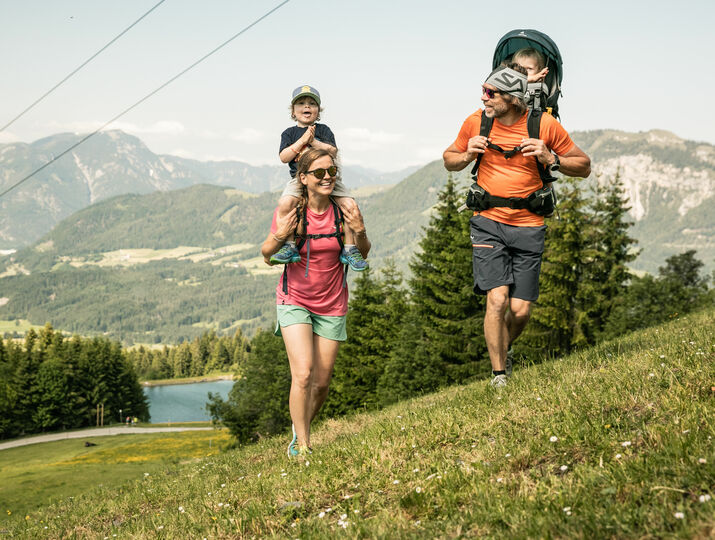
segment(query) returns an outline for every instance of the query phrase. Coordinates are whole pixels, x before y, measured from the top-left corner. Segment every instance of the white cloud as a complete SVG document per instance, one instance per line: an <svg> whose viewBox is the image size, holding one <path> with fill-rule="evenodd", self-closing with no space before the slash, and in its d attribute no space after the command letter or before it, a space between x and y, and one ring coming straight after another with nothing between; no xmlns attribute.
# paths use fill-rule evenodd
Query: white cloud
<svg viewBox="0 0 715 540"><path fill-rule="evenodd" d="M366 128L360 128L354 127L340 130L336 130L337 138L340 142L340 146L350 146L356 150L362 150L374 148L383 145L391 145L400 142L403 138L403 134L380 131L372 131Z"/></svg>
<svg viewBox="0 0 715 540"><path fill-rule="evenodd" d="M0 132L0 143L10 143L19 141L19 138L14 134L10 132L2 131L4 132Z"/></svg>
<svg viewBox="0 0 715 540"><path fill-rule="evenodd" d="M116 129L129 133L137 135L177 135L185 133L185 126L179 121L161 120L151 124L139 125L133 123L118 121L112 123L104 129L109 130ZM47 126L55 132L64 131L68 131L78 133L88 133L94 131L103 125L103 122L93 121L74 121L76 122L62 123L53 122Z"/></svg>
<svg viewBox="0 0 715 540"><path fill-rule="evenodd" d="M255 144L263 142L265 139L266 134L264 132L251 128L243 128L238 131L231 134L229 139L239 142L251 144Z"/></svg>

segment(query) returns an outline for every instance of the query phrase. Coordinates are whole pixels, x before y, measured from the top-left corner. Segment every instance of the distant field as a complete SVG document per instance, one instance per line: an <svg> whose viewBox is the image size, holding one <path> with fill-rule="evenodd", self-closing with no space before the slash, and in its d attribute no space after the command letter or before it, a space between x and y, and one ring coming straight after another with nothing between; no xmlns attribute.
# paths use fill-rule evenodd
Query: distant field
<svg viewBox="0 0 715 540"><path fill-rule="evenodd" d="M167 466L217 455L221 446L228 442L229 436L227 430L126 435L72 439L8 449L0 451L0 526L4 521L14 519L58 501L79 496L99 486L116 487L128 481L143 479L146 475L163 474ZM97 446L85 447L85 442L91 442Z"/></svg>
<svg viewBox="0 0 715 540"><path fill-rule="evenodd" d="M132 266L164 259L171 259L190 260L194 262L209 261L215 258L220 259L255 246L251 244L243 243L224 246L215 249L193 246L180 246L170 249L128 248L101 253L102 258L98 260L89 260L83 257L60 257L61 262L70 264L75 267L80 267L91 265L103 267L126 266Z"/></svg>
<svg viewBox="0 0 715 540"><path fill-rule="evenodd" d="M20 319L18 320L0 320L0 334L18 332L19 334L23 334L32 328L36 330L43 328L43 326L30 324L30 322L24 319Z"/></svg>

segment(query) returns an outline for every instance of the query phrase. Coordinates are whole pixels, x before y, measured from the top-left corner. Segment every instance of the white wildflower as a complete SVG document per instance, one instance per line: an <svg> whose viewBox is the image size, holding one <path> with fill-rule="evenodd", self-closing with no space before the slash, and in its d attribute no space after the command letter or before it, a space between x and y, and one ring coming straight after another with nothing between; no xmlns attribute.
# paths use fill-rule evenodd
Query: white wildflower
<svg viewBox="0 0 715 540"><path fill-rule="evenodd" d="M678 519L684 519L685 516L683 512L675 512L674 515L675 518Z"/></svg>
<svg viewBox="0 0 715 540"><path fill-rule="evenodd" d="M706 464L707 462L708 461L704 458L699 458L698 461L699 464Z"/></svg>
<svg viewBox="0 0 715 540"><path fill-rule="evenodd" d="M618 453L615 455L616 459L620 459L622 458L622 454Z"/></svg>
<svg viewBox="0 0 715 540"><path fill-rule="evenodd" d="M340 518L341 520L345 520L347 518L347 514L341 514Z"/></svg>
<svg viewBox="0 0 715 540"><path fill-rule="evenodd" d="M393 483L394 484L396 485L400 483L400 481L398 480L394 480Z"/></svg>
<svg viewBox="0 0 715 540"><path fill-rule="evenodd" d="M321 519L325 517L326 513L323 511L321 511L318 515L319 518Z"/></svg>
<svg viewBox="0 0 715 540"><path fill-rule="evenodd" d="M184 514L185 510L183 506L179 506L178 509L182 514L183 512Z"/></svg>
<svg viewBox="0 0 715 540"><path fill-rule="evenodd" d="M512 454L508 453L504 456L507 458L511 457L511 455Z"/></svg>
<svg viewBox="0 0 715 540"><path fill-rule="evenodd" d="M711 495L709 494L699 495L699 502L703 503L707 502L711 500Z"/></svg>
<svg viewBox="0 0 715 540"><path fill-rule="evenodd" d="M628 447L632 445L631 441L625 441L621 443L621 446L626 447Z"/></svg>
<svg viewBox="0 0 715 540"><path fill-rule="evenodd" d="M287 476L287 473L283 472L285 473L281 473L282 478L283 477Z"/></svg>
<svg viewBox="0 0 715 540"><path fill-rule="evenodd" d="M422 492L422 488L418 486L418 487L415 488L415 490L417 493L421 493Z"/></svg>
<svg viewBox="0 0 715 540"><path fill-rule="evenodd" d="M558 441L558 437L556 436L551 436L549 440L551 441L549 442L556 442Z"/></svg>
<svg viewBox="0 0 715 540"><path fill-rule="evenodd" d="M648 377L651 378L655 377L655 374L651 372L652 373L649 373Z"/></svg>
<svg viewBox="0 0 715 540"><path fill-rule="evenodd" d="M500 477L496 479L497 483L501 483L503 482L503 478L501 477Z"/></svg>
<svg viewBox="0 0 715 540"><path fill-rule="evenodd" d="M221 485L222 488L226 486L226 484L224 483L222 484Z"/></svg>
<svg viewBox="0 0 715 540"><path fill-rule="evenodd" d="M413 469L414 474L415 473L419 472L419 468L414 468L416 469Z"/></svg>
<svg viewBox="0 0 715 540"><path fill-rule="evenodd" d="M560 468L561 471L564 472L568 470L568 466L566 465L562 465Z"/></svg>

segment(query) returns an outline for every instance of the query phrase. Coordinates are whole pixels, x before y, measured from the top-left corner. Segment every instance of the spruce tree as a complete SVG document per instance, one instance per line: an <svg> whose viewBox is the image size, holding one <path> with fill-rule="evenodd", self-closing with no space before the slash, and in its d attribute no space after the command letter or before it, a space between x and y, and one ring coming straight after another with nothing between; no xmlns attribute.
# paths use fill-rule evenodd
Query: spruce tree
<svg viewBox="0 0 715 540"><path fill-rule="evenodd" d="M576 179L566 178L559 182L559 192L558 217L547 222L547 230L540 277L540 295L533 308L531 318L522 336L515 344L515 352L525 354L533 361L541 359L545 356L558 356L568 353L574 344L586 343L586 338L581 331L582 326L587 319L587 315L579 310L577 300L583 275L583 267L585 240L584 235L589 223L586 204Z"/></svg>
<svg viewBox="0 0 715 540"><path fill-rule="evenodd" d="M631 248L636 241L627 234L632 224L627 215L629 209L620 177L617 173L614 178L603 184L597 183L591 196L589 226L583 229L584 247L584 255L582 275L578 295L579 312L585 315L581 319L578 335L584 338L572 345L592 345L602 337L608 317L611 312L618 297L624 293L630 274L627 265L637 257L637 253Z"/></svg>
<svg viewBox="0 0 715 540"><path fill-rule="evenodd" d="M378 408L377 384L391 350L394 346L399 335L402 320L406 311L406 292L401 288L402 276L396 269L393 262L389 261L378 278L373 277L373 271L369 269L361 273L356 281L356 288L352 296L347 317L348 340L340 347L328 399L322 412L328 416L345 414L357 410Z"/></svg>
<svg viewBox="0 0 715 540"><path fill-rule="evenodd" d="M425 352L438 363L440 373L438 378L449 383L462 382L477 375L488 373L489 369L483 332L484 301L473 292L472 263L472 251L469 226L470 212L457 212L465 197L457 193L455 182L450 174L444 188L440 194L424 236L420 243L421 251L414 255L410 265L413 275L410 284L413 303L421 321Z"/></svg>
<svg viewBox="0 0 715 540"><path fill-rule="evenodd" d="M209 403L207 407L214 420L221 420L241 444L262 436L276 434L289 427L291 423L288 402L291 379L290 369L283 342L269 332L259 331L252 341L252 353L247 357L243 376L235 382L226 400L217 395L209 394Z"/></svg>
<svg viewBox="0 0 715 540"><path fill-rule="evenodd" d="M402 321L400 332L387 360L382 374L378 382L377 392L380 405L384 406L437 389L446 383L445 373L441 361L429 353L425 337L423 324L416 310L409 308L407 314Z"/></svg>

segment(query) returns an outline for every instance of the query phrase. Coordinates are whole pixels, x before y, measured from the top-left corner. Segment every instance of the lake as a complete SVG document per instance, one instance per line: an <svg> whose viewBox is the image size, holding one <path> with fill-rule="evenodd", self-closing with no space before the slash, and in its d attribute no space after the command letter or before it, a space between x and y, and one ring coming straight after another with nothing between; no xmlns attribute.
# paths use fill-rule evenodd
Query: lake
<svg viewBox="0 0 715 540"><path fill-rule="evenodd" d="M151 419L153 423L203 421L209 421L211 418L205 406L208 401L207 393L217 394L226 399L235 381L221 380L217 381L183 384L154 386L144 387L143 390L148 400Z"/></svg>

